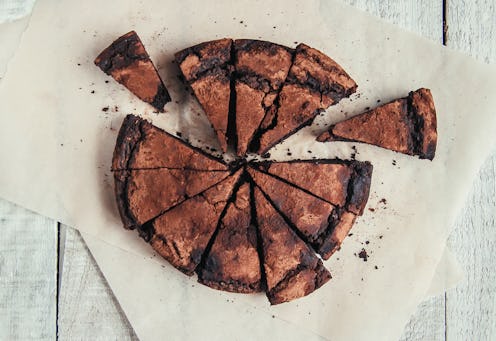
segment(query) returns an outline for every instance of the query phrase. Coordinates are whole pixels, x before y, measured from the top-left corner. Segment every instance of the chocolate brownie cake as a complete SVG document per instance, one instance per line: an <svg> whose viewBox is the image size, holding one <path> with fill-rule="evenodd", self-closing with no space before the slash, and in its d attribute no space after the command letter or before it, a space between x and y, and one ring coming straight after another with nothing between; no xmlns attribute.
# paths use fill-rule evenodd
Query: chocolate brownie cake
<svg viewBox="0 0 496 341"><path fill-rule="evenodd" d="M292 62L293 51L286 47L265 41L242 39L234 41L235 63L236 118L237 155L243 156L246 152L255 132L260 125L267 112L277 110L275 101L281 86L286 79Z"/></svg>
<svg viewBox="0 0 496 341"><path fill-rule="evenodd" d="M254 190L254 199L256 208L257 222L262 248L263 259L267 288L267 296L271 304L278 304L308 295L328 281L332 276L324 266L322 262L306 244L294 233L257 186Z"/></svg>
<svg viewBox="0 0 496 341"><path fill-rule="evenodd" d="M219 171L215 172L205 171L196 171L180 169L159 168L157 169L134 170L118 171L114 172L116 195L120 214L125 227L131 229L144 224L170 208L218 183L229 175L229 171Z"/></svg>
<svg viewBox="0 0 496 341"><path fill-rule="evenodd" d="M429 89L422 88L409 93L408 97L398 99L356 116L331 126L329 130L318 137L318 141L322 142L331 141L346 141L361 142L371 144L398 152L410 155L417 155L422 159L432 160L435 155L437 140L437 133L436 112L433 99Z"/></svg>
<svg viewBox="0 0 496 341"><path fill-rule="evenodd" d="M155 250L177 268L188 275L192 275L201 260L208 243L215 231L222 213L240 177L242 170L238 172L209 189L176 206L151 222L149 226L144 226L150 235L150 243Z"/></svg>
<svg viewBox="0 0 496 341"><path fill-rule="evenodd" d="M227 152L227 133L229 116L231 93L231 82L232 64L231 53L232 39L220 39L199 44L176 53L175 57L185 79L194 91L196 97L203 108L217 135L222 151Z"/></svg>
<svg viewBox="0 0 496 341"><path fill-rule="evenodd" d="M199 282L216 289L242 293L257 292L261 290L261 271L257 246L257 238L256 229L252 222L250 199L250 183L244 183L236 193L234 201L230 203L225 214L220 223L219 229L202 269L198 272Z"/></svg>
<svg viewBox="0 0 496 341"><path fill-rule="evenodd" d="M147 121L134 115L128 115L124 120L119 132L112 162L112 170L148 169L159 168L182 169L198 170L209 171L225 171L229 169L222 161L211 156L179 139L156 127Z"/></svg>
<svg viewBox="0 0 496 341"><path fill-rule="evenodd" d="M358 217L364 213L371 185L372 165L368 162L333 160L315 160L282 162L249 160L243 158L248 150L263 154L270 148L312 121L317 113L356 91L356 84L337 63L320 52L303 44L298 45L295 50L265 41L220 39L193 46L176 54L176 60L213 126L223 150L227 150L228 142L235 145L239 158L228 164L133 115L126 116L119 132L112 162L118 207L125 228L135 229L161 256L187 275L197 273L199 282L212 288L241 293L265 291L271 304L279 304L310 294L329 280L331 275L317 254L326 260L338 249ZM430 90L420 89L402 98L336 125L319 137L319 141L336 140L365 142L409 154L432 159L436 148L436 115ZM139 39L133 32L120 38L97 58L97 64L131 89L138 83L125 72L134 72L148 62L156 73Z"/></svg>
<svg viewBox="0 0 496 341"><path fill-rule="evenodd" d="M336 62L321 52L304 44L299 44L296 48L294 59L287 78L278 96L278 109L266 116L258 133L259 139L253 147L261 156L272 147L300 129L306 125L311 124L317 114L332 105L338 103L341 99L349 96L356 91L357 85Z"/></svg>
<svg viewBox="0 0 496 341"><path fill-rule="evenodd" d="M171 100L167 90L157 71L136 32L132 31L114 41L111 45L101 52L94 62L98 66L107 74L111 76L118 82L126 87L135 95L142 100L150 104L159 111L163 111L163 106Z"/></svg>

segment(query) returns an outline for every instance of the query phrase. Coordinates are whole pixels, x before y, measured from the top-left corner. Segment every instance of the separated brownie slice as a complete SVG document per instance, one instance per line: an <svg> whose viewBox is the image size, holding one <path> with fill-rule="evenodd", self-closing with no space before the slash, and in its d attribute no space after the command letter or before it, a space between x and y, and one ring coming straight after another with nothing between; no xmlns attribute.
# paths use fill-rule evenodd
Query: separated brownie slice
<svg viewBox="0 0 496 341"><path fill-rule="evenodd" d="M113 170L148 169L157 168L185 169L211 171L224 171L229 168L218 159L213 157L158 128L142 118L132 115L128 115L124 120L119 132L113 156L112 167Z"/></svg>
<svg viewBox="0 0 496 341"><path fill-rule="evenodd" d="M262 246L263 264L267 285L267 296L271 304L278 304L308 295L328 281L332 276L324 266L322 262L304 242L294 233L267 199L259 188L254 187L254 196L258 227Z"/></svg>
<svg viewBox="0 0 496 341"><path fill-rule="evenodd" d="M233 175L207 190L187 200L171 209L142 228L142 234L148 237L150 243L155 250L175 267L188 275L192 275L200 262L203 254L218 225L222 213L240 177L242 170L239 170Z"/></svg>
<svg viewBox="0 0 496 341"><path fill-rule="evenodd" d="M218 231L205 262L203 267L198 272L199 282L216 289L233 292L244 293L257 292L261 290L261 271L258 252L257 251L257 238L255 226L252 223L250 199L250 183L244 183L239 189L236 194L235 200L228 205L226 213L222 219Z"/></svg>
<svg viewBox="0 0 496 341"><path fill-rule="evenodd" d="M286 79L292 60L292 50L286 47L265 41L242 39L234 42L235 59L234 63L236 74L235 88L236 92L236 117L237 154L242 157L246 152L255 132L260 125L267 112L277 110L275 102L279 89Z"/></svg>
<svg viewBox="0 0 496 341"><path fill-rule="evenodd" d="M108 47L95 59L94 63L103 70L106 74L110 75L118 82L126 87L134 94L142 100L150 104L158 110L163 111L163 106L171 100L170 96L149 56L136 32L132 31L117 39Z"/></svg>
<svg viewBox="0 0 496 341"><path fill-rule="evenodd" d="M295 161L275 163L264 163L260 165L262 169L272 175L280 179L296 186L336 206L342 207L356 214L361 215L368 199L370 187L372 171L372 165L368 162L333 160L313 160L311 161Z"/></svg>
<svg viewBox="0 0 496 341"><path fill-rule="evenodd" d="M195 195L203 191L221 181L229 175L229 171L217 171L215 172L160 168L160 169L133 170L127 171L114 171L115 186L115 190L119 211L125 228L133 229L143 224L190 197Z"/></svg>
<svg viewBox="0 0 496 341"><path fill-rule="evenodd" d="M252 147L262 155L275 145L304 126L310 124L318 113L332 105L338 103L341 99L349 96L356 91L356 84L336 62L321 52L304 44L299 44L296 48L295 56L286 81L282 87L278 99L278 110L269 113L263 120L259 134L259 138Z"/></svg>
<svg viewBox="0 0 496 341"><path fill-rule="evenodd" d="M437 140L437 129L435 105L429 89L422 88L409 93L408 97L398 99L356 116L331 126L329 130L320 135L317 140L321 142L332 141L346 141L361 142L371 144L398 152L410 155L417 155L422 159L432 160L435 155Z"/></svg>
<svg viewBox="0 0 496 341"><path fill-rule="evenodd" d="M227 151L227 132L229 115L231 92L231 82L232 64L231 55L232 39L220 39L199 44L176 53L175 58L183 74L185 79L194 91L196 97L203 108L215 131L222 150Z"/></svg>

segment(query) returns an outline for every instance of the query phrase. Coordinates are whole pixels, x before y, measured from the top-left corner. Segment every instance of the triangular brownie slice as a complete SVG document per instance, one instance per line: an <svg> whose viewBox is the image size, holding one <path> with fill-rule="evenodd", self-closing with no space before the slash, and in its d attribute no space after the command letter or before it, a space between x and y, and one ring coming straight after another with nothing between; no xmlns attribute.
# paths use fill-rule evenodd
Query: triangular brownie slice
<svg viewBox="0 0 496 341"><path fill-rule="evenodd" d="M272 203L277 209L299 233L303 239L313 246L316 251L320 253L320 249L325 238L331 233L335 223L339 218L338 210L331 204L308 193L294 186L277 179L272 176L252 168L248 168L248 172L256 184L270 199Z"/></svg>
<svg viewBox="0 0 496 341"><path fill-rule="evenodd" d="M118 82L128 88L131 92L142 100L150 104L159 111L163 111L163 106L171 100L169 94L149 56L136 32L132 31L114 41L111 45L101 52L94 62L98 66L107 74L111 76Z"/></svg>
<svg viewBox="0 0 496 341"><path fill-rule="evenodd" d="M115 185L115 191L120 214L125 227L131 229L141 225L154 218L163 212L192 196L201 192L221 181L229 175L228 171L219 171L213 172L161 168L159 169L133 170L127 171L114 171Z"/></svg>
<svg viewBox="0 0 496 341"><path fill-rule="evenodd" d="M313 161L297 161L261 164L261 167L270 174L276 177L292 184L336 206L343 207L356 214L361 215L368 199L371 181L372 169L372 165L368 162L333 160L315 160Z"/></svg>
<svg viewBox="0 0 496 341"><path fill-rule="evenodd" d="M181 203L157 218L149 225L143 227L142 234L149 234L150 243L155 250L177 268L188 275L192 275L200 262L208 244L215 231L222 213L243 170L239 170L234 174L211 188Z"/></svg>
<svg viewBox="0 0 496 341"><path fill-rule="evenodd" d="M262 123L260 135L257 148L259 154L263 154L276 144L306 125L311 124L316 115L331 105L338 103L341 99L349 96L356 91L357 85L343 69L333 60L321 52L304 44L299 44L296 48L295 56L286 81L281 90L278 100L279 110L267 116Z"/></svg>
<svg viewBox="0 0 496 341"><path fill-rule="evenodd" d="M267 112L277 110L275 100L282 84L286 80L292 61L292 50L286 47L266 41L242 39L234 41L236 79L235 83L236 97L236 118L237 154L242 157L246 152L254 134L260 125Z"/></svg>
<svg viewBox="0 0 496 341"><path fill-rule="evenodd" d="M332 276L324 266L322 262L304 242L291 230L284 220L259 189L254 187L254 196L258 226L262 247L263 263L267 285L267 295L271 304L278 304L308 295L326 283Z"/></svg>
<svg viewBox="0 0 496 341"><path fill-rule="evenodd" d="M356 116L331 126L329 130L318 137L318 141L322 142L329 141L349 141L366 143L410 155L417 155L422 159L432 160L435 155L437 140L437 129L435 105L429 89L422 88L410 93L408 97L398 99Z"/></svg>
<svg viewBox="0 0 496 341"><path fill-rule="evenodd" d="M175 58L183 74L185 79L194 91L196 97L203 108L217 135L222 151L226 152L227 148L227 132L229 115L231 92L231 80L232 64L231 55L232 39L223 39L206 42L199 44L176 53Z"/></svg>
<svg viewBox="0 0 496 341"><path fill-rule="evenodd" d="M212 245L203 267L198 271L199 278L199 282L216 289L234 292L244 293L257 292L261 290L261 271L258 252L257 251L257 236L255 227L252 223L250 199L250 183L245 183L237 190L235 201L229 204L226 213L221 221L218 232Z"/></svg>
<svg viewBox="0 0 496 341"><path fill-rule="evenodd" d="M225 171L229 168L218 159L194 147L158 128L142 118L132 115L128 115L124 120L119 132L113 156L112 167L113 170L147 169L159 168L184 169L212 171L217 170Z"/></svg>

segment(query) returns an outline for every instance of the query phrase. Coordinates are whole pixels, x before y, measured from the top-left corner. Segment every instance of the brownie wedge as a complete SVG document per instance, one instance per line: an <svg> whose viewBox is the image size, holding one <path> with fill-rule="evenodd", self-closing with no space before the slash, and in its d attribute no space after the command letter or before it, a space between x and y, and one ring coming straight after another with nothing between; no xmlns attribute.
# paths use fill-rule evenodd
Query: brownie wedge
<svg viewBox="0 0 496 341"><path fill-rule="evenodd" d="M203 266L198 272L198 278L199 282L215 289L241 293L257 292L261 290L261 270L257 248L257 236L256 227L252 224L250 190L250 183L244 183L238 190L234 200L228 205L226 213L222 219L216 236Z"/></svg>
<svg viewBox="0 0 496 341"><path fill-rule="evenodd" d="M220 182L229 175L229 171L215 171L217 172L159 168L155 169L134 170L114 171L115 186L115 190L119 211L125 228L132 229L145 223L174 206Z"/></svg>
<svg viewBox="0 0 496 341"><path fill-rule="evenodd" d="M341 207L357 215L362 215L369 196L372 172L372 165L368 162L333 160L324 159L324 160L299 161L279 162L261 164L259 168L283 181L287 182L304 190L330 203L335 206Z"/></svg>
<svg viewBox="0 0 496 341"><path fill-rule="evenodd" d="M153 125L149 122L137 116L131 115L127 115L121 126L114 151L112 163L112 170L150 169L157 168L184 169L208 171L224 171L228 170L227 165L220 160L190 145L176 137Z"/></svg>
<svg viewBox="0 0 496 341"><path fill-rule="evenodd" d="M232 62L231 56L232 40L226 38L202 43L183 50L175 54L175 59L187 83L191 86L198 101L204 110L215 131L220 145L223 152L227 152L227 133L230 109Z"/></svg>
<svg viewBox="0 0 496 341"><path fill-rule="evenodd" d="M183 202L160 216L143 228L143 233L148 233L150 243L155 250L175 267L186 274L191 276L200 262L210 240L215 232L223 211L227 204L240 177L242 169L211 188Z"/></svg>
<svg viewBox="0 0 496 341"><path fill-rule="evenodd" d="M268 150L303 127L312 123L316 115L330 106L337 103L343 98L348 97L356 91L357 85L341 66L329 57L321 52L304 44L299 44L296 48L294 59L286 80L278 96L278 109L265 117L260 128L259 137L252 147L261 155L265 154Z"/></svg>
<svg viewBox="0 0 496 341"><path fill-rule="evenodd" d="M254 196L259 233L262 245L263 263L267 285L267 297L272 305L283 303L308 295L326 283L332 276L324 266L322 262L306 244L295 234L267 199L259 188L254 187Z"/></svg>
<svg viewBox="0 0 496 341"><path fill-rule="evenodd" d="M435 106L430 89L422 88L411 92L407 97L398 99L336 124L331 127L316 139L321 142L334 141L345 141L360 142L375 145L387 149L405 154L419 156L419 158L433 160L435 154L437 142L437 123Z"/></svg>
<svg viewBox="0 0 496 341"><path fill-rule="evenodd" d="M172 100L158 72L145 49L143 44L135 31L131 31L120 37L98 55L94 62L102 71L111 76L118 82L124 86L140 99L150 104L159 111L163 112L164 105Z"/></svg>
<svg viewBox="0 0 496 341"><path fill-rule="evenodd" d="M244 39L234 40L235 70L236 114L235 118L236 132L237 156L245 155L257 129L268 112L277 111L276 99L280 88L286 79L292 63L293 50L283 46L266 41Z"/></svg>

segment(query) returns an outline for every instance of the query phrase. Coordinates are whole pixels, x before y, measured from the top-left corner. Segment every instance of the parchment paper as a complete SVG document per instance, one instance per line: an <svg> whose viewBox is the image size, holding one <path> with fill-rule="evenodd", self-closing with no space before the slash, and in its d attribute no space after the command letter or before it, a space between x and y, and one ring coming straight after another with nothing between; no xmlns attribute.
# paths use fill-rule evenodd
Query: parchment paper
<svg viewBox="0 0 496 341"><path fill-rule="evenodd" d="M170 323L164 323L163 316L175 316L162 314L164 302L168 300L167 291L161 290L162 286L158 284L157 278L163 277L163 269L155 264L151 265L148 260L112 246L88 235L84 235L88 246L110 286L114 289L114 293L140 340L153 340L159 335L170 334ZM258 332L274 336L278 335L287 339L289 334L293 339L310 338L321 338L315 334L307 332L304 326L294 323L287 322L266 313L260 313L249 319L257 319ZM432 296L438 295L457 283L461 277L461 271L452 253L446 249L438 265L427 295ZM3 77L8 61L15 51L22 33L26 28L30 18L25 18L0 26L0 35L2 43L2 50L0 50L0 77ZM253 333L251 325L235 323L225 323L222 327L213 331L217 338L235 335L249 335ZM157 290L151 295L140 294L149 290L149 283L156 283ZM132 277L132 286L126 274L141 272L140 278L136 282L136 277ZM145 274L140 270L150 268L150 271ZM176 294L182 295L182 290L177 290ZM140 311L146 311L145 316L141 315ZM10 18L0 18L2 22ZM194 320L194 316L190 316L188 320ZM244 321L241 317L236 321ZM148 323L143 323L144 317ZM179 304L187 304L185 301Z"/></svg>
<svg viewBox="0 0 496 341"><path fill-rule="evenodd" d="M334 280L310 297L270 309L263 297L223 294L204 289L206 299L215 300L220 295L228 296L237 304L247 304L269 310L277 317L305 325L308 329L329 337L361 338L397 332L426 291L442 252L446 235L471 183L472 178L492 146L491 132L496 124L491 110L494 100L489 96L494 88L495 70L406 33L397 31L339 3L307 2L304 8L285 2L267 4L238 2L234 4L219 2L206 7L197 2L187 2L181 5L163 2L132 3L122 2L118 8L110 4L54 2L48 0L39 3L16 57L12 62L0 91L0 111L4 121L0 130L4 171L0 180L0 195L8 199L77 227L112 244L146 256L149 249L132 234L122 231L116 214L108 171L115 135L109 128L117 128L126 112L143 112L157 124L172 132L187 128L186 137L207 142L213 137L204 118L195 116L200 111L175 78L176 71L170 63L174 51L197 42L222 36L257 37L290 45L295 41L303 41L328 53L344 66L360 85L361 95L332 109L313 126L287 141L294 157L320 156L325 157L349 155L351 149L343 144L326 145L308 142L324 124L340 119L346 112L350 115L375 104L377 99L384 101L400 96L419 86L427 86L433 90L438 110L440 140L435 161L431 163L364 146L358 146L358 158L373 160L375 168L370 207L376 209L361 218L340 253L326 264L334 273ZM114 38L132 28L137 29L178 102L169 107L170 115L156 116L115 83L104 84L105 77L92 65L93 56ZM370 258L366 264L353 256L367 239ZM168 278L177 278L177 283L188 280L164 264ZM103 114L101 107L119 105L119 112ZM272 156L282 160L287 151L280 147ZM188 312L197 306L186 300ZM386 209L378 202L387 197ZM76 12L77 16L61 15Z"/></svg>

